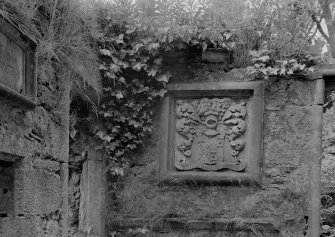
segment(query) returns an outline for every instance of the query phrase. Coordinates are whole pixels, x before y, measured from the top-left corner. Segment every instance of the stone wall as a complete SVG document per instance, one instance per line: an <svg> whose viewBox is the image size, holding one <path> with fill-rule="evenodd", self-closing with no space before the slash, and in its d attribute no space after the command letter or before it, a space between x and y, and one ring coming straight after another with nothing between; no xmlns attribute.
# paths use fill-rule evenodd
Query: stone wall
<svg viewBox="0 0 335 237"><path fill-rule="evenodd" d="M0 215L0 236L13 237L67 236L67 220L68 146L69 85L55 76L43 82L39 81L36 107L29 107L1 94L0 101Z"/></svg>
<svg viewBox="0 0 335 237"><path fill-rule="evenodd" d="M310 177L310 163L315 157L315 144L313 136L313 132L315 117L313 99L316 82L305 78L293 78L289 79L273 78L265 82L264 101L264 113L263 150L261 180L258 184L237 184L224 185L216 183L186 182L182 180L166 184L159 182L158 166L159 150L158 119L156 118L154 134L141 153L133 155L133 162L127 172L120 189L112 199L112 206L109 218L110 228L121 236L151 236L153 231L155 236L286 236L306 236L309 215ZM198 58L186 59L179 56L174 60L170 60L171 64L166 67L173 72L173 82L210 82L214 81L231 82L244 82L245 69L234 69L228 72L226 65L214 64L202 64Z"/></svg>
<svg viewBox="0 0 335 237"><path fill-rule="evenodd" d="M326 102L324 111L323 126L323 149L322 172L321 180L322 182L322 195L321 200L322 208L321 213L323 229L324 236L330 236L334 234L335 222L334 205L335 207L335 192L334 188L335 180L335 128L334 124L335 118L335 106L333 102L335 95L335 87L332 82L333 78L328 78L326 81Z"/></svg>

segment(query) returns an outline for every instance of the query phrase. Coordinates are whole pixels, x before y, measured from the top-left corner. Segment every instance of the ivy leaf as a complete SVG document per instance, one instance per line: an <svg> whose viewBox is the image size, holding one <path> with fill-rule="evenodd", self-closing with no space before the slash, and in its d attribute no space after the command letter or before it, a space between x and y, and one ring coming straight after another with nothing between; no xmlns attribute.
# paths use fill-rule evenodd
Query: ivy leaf
<svg viewBox="0 0 335 237"><path fill-rule="evenodd" d="M129 67L129 64L126 62L120 61L119 64L125 69Z"/></svg>
<svg viewBox="0 0 335 237"><path fill-rule="evenodd" d="M158 78L157 77L157 81L161 82L165 82L168 83L169 81L169 79L171 76L167 74L165 74L163 75Z"/></svg>
<svg viewBox="0 0 335 237"><path fill-rule="evenodd" d="M146 125L143 129L143 131L151 133L152 132L152 128L147 126Z"/></svg>
<svg viewBox="0 0 335 237"><path fill-rule="evenodd" d="M227 44L223 42L221 45L222 48L228 48Z"/></svg>
<svg viewBox="0 0 335 237"><path fill-rule="evenodd" d="M205 43L203 43L202 46L202 50L205 51L206 51L208 45Z"/></svg>
<svg viewBox="0 0 335 237"><path fill-rule="evenodd" d="M178 42L176 46L178 49L182 49L186 46L182 43L184 42Z"/></svg>
<svg viewBox="0 0 335 237"><path fill-rule="evenodd" d="M277 68L268 67L267 69L270 73L272 75L278 75L278 73L279 69Z"/></svg>
<svg viewBox="0 0 335 237"><path fill-rule="evenodd" d="M109 56L111 57L112 55L110 50L105 49L101 49L100 51L102 55Z"/></svg>
<svg viewBox="0 0 335 237"><path fill-rule="evenodd" d="M69 134L71 139L74 139L78 131L75 129L74 129L69 133L71 134Z"/></svg>
<svg viewBox="0 0 335 237"><path fill-rule="evenodd" d="M174 39L173 35L170 34L168 37L168 42L171 43L175 40Z"/></svg>
<svg viewBox="0 0 335 237"><path fill-rule="evenodd" d="M232 34L231 32L225 32L223 35L225 36L226 40L229 40L231 38Z"/></svg>
<svg viewBox="0 0 335 237"><path fill-rule="evenodd" d="M230 49L236 49L236 43L234 42L229 42L228 45Z"/></svg>
<svg viewBox="0 0 335 237"><path fill-rule="evenodd" d="M104 135L102 131L100 131L96 133L96 137L97 136L102 139Z"/></svg>
<svg viewBox="0 0 335 237"><path fill-rule="evenodd" d="M132 68L135 70L139 71L145 66L147 65L140 62L139 62L135 64Z"/></svg>
<svg viewBox="0 0 335 237"><path fill-rule="evenodd" d="M285 75L285 71L286 71L285 67L282 67L280 70L280 75Z"/></svg>
<svg viewBox="0 0 335 237"><path fill-rule="evenodd" d="M165 89L161 89L158 93L158 94L160 97L164 97L164 96L167 92L167 90Z"/></svg>
<svg viewBox="0 0 335 237"><path fill-rule="evenodd" d="M129 139L132 139L137 137L129 132L128 132L125 134L123 135Z"/></svg>
<svg viewBox="0 0 335 237"><path fill-rule="evenodd" d="M114 73L108 72L106 73L106 77L107 77L111 79L115 79L116 77L116 75Z"/></svg>
<svg viewBox="0 0 335 237"><path fill-rule="evenodd" d="M134 48L135 52L138 52L140 48L144 46L144 44L143 43L139 43L137 44L136 44Z"/></svg>
<svg viewBox="0 0 335 237"><path fill-rule="evenodd" d="M119 130L120 126L114 126L112 129L113 134L114 133L117 133Z"/></svg>
<svg viewBox="0 0 335 237"><path fill-rule="evenodd" d="M113 117L113 114L112 114L108 112L104 112L103 115L105 117Z"/></svg>
<svg viewBox="0 0 335 237"><path fill-rule="evenodd" d="M129 29L124 33L128 34L132 34L131 33L135 32L136 28L131 28L133 29Z"/></svg>
<svg viewBox="0 0 335 237"><path fill-rule="evenodd" d="M132 150L136 148L136 145L134 144L129 144L126 146Z"/></svg>
<svg viewBox="0 0 335 237"><path fill-rule="evenodd" d="M117 92L115 96L117 99L121 99L124 98L123 94L121 92Z"/></svg>
<svg viewBox="0 0 335 237"><path fill-rule="evenodd" d="M119 80L121 83L126 84L126 79L124 77L120 77Z"/></svg>
<svg viewBox="0 0 335 237"><path fill-rule="evenodd" d="M112 139L113 138L108 135L107 135L103 137L103 140L107 141L108 143L111 142Z"/></svg>
<svg viewBox="0 0 335 237"><path fill-rule="evenodd" d="M120 71L120 66L117 65L113 63L110 64L110 69L114 72L116 73Z"/></svg>
<svg viewBox="0 0 335 237"><path fill-rule="evenodd" d="M138 90L137 89L137 93L140 93L149 91L149 87L143 87Z"/></svg>
<svg viewBox="0 0 335 237"><path fill-rule="evenodd" d="M161 64L163 59L161 58L157 58L154 60L154 64L160 65Z"/></svg>
<svg viewBox="0 0 335 237"><path fill-rule="evenodd" d="M259 70L265 75L267 75L267 71L268 73L267 69L263 68Z"/></svg>
<svg viewBox="0 0 335 237"><path fill-rule="evenodd" d="M145 45L146 45L152 41L154 39L152 38L147 38L145 39L141 39L141 40L144 44Z"/></svg>
<svg viewBox="0 0 335 237"><path fill-rule="evenodd" d="M150 76L154 77L156 74L158 70L158 67L155 66L151 68L148 72L148 76Z"/></svg>
<svg viewBox="0 0 335 237"><path fill-rule="evenodd" d="M258 60L264 62L266 62L271 58L267 55L264 56L260 57L259 56Z"/></svg>
<svg viewBox="0 0 335 237"><path fill-rule="evenodd" d="M110 170L113 175L118 176L124 176L124 170L122 168L116 167L111 167Z"/></svg>
<svg viewBox="0 0 335 237"><path fill-rule="evenodd" d="M123 39L117 39L115 42L118 44L123 44L124 43Z"/></svg>

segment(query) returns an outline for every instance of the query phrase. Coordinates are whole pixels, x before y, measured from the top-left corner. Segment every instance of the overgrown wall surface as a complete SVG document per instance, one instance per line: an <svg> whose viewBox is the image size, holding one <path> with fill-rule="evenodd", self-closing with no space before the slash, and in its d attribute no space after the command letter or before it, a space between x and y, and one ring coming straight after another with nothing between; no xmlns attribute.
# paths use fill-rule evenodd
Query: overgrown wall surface
<svg viewBox="0 0 335 237"><path fill-rule="evenodd" d="M334 85L326 84L326 96L327 100L326 107L324 111L323 122L323 149L322 172L321 180L322 182L322 196L321 201L322 207L321 214L322 220L322 224L328 226L333 228L331 229L323 231L329 236L334 233L335 219L334 207L335 203L335 191L334 187L335 183L335 152L334 148L335 144L335 128L334 124L335 118L335 107L332 101L334 97L335 89ZM328 80L332 81L333 77Z"/></svg>
<svg viewBox="0 0 335 237"><path fill-rule="evenodd" d="M153 137L141 153L133 156L134 164L127 172L122 189L116 193L116 197L113 201L114 208L110 217L111 228L117 231L126 231L120 236L125 236L128 228L135 229L144 225L149 229L156 229L154 236L219 236L228 233L245 234L245 236L305 236L308 217L308 198L310 194L310 162L314 159L315 145L313 138L314 114L313 98L316 82L306 79L291 79L273 78L265 82L264 128L263 137L262 178L259 185L223 185L180 182L172 184L160 184L158 178L158 131L158 121ZM226 73L220 65L216 65L196 63L197 64L179 64L171 65L169 69L173 72L173 82L236 81L244 81L245 71L236 69ZM213 223L210 227L198 228L191 223L195 223L200 220L206 223ZM236 226L232 230L228 230L230 226ZM153 233L147 233L148 237Z"/></svg>
<svg viewBox="0 0 335 237"><path fill-rule="evenodd" d="M67 208L68 156L68 125L69 103L69 89L56 77L47 82L38 84L38 101L36 107L30 108L11 99L0 97L0 161L0 200L1 204L0 211L0 237L14 237L67 236L66 220L67 216ZM3 178L9 182L2 182Z"/></svg>

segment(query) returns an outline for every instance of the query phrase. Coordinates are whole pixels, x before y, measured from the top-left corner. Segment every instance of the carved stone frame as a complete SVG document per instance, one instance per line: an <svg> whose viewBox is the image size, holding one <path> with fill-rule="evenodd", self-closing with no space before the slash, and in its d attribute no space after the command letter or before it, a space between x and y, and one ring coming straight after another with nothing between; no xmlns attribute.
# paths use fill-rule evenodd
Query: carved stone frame
<svg viewBox="0 0 335 237"><path fill-rule="evenodd" d="M263 82L259 81L253 81L251 82L226 82L192 83L169 84L167 96L163 100L161 105L160 122L160 147L158 156L159 168L159 178L160 182L173 182L188 181L235 184L242 184L259 183L261 179L261 166L263 151L263 123L264 91ZM206 97L215 97L248 98L248 103L247 107L248 113L247 121L249 129L246 140L246 153L247 167L244 173L230 171L220 172L184 171L177 171L174 166L174 153L176 125L176 99L185 98L203 98Z"/></svg>
<svg viewBox="0 0 335 237"><path fill-rule="evenodd" d="M21 93L10 87L1 83L0 84L0 94L10 98L13 98L29 106L35 106L37 99L37 54L36 52L37 42L33 39L34 38L23 32L15 26L8 22L11 22L7 20L6 21L6 17L0 14L0 32L13 41L17 45L21 48L24 54L23 87L23 92Z"/></svg>

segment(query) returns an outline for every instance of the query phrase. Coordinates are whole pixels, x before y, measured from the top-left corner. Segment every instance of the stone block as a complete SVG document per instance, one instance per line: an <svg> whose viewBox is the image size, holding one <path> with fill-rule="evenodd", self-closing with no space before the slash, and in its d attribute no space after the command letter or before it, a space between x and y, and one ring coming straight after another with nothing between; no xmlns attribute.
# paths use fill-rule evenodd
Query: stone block
<svg viewBox="0 0 335 237"><path fill-rule="evenodd" d="M42 107L38 106L33 110L29 110L21 109L13 111L11 106L5 105L4 106L3 114L0 114L0 124L2 124L0 131L0 151L9 153L14 155L26 157L30 155L31 156L38 151L42 157L53 157L53 159L64 162L67 162L68 158L68 124L58 124L53 120L53 116ZM0 106L4 105L0 100Z"/></svg>
<svg viewBox="0 0 335 237"><path fill-rule="evenodd" d="M265 110L280 110L286 105L293 105L302 106L313 105L314 87L315 82L306 80L302 81L298 80L287 80L280 78L271 78L266 82L265 89Z"/></svg>
<svg viewBox="0 0 335 237"><path fill-rule="evenodd" d="M230 52L228 51L223 51L225 52L213 50L207 50L202 52L202 60L203 62L216 63L220 63L229 64L230 62Z"/></svg>
<svg viewBox="0 0 335 237"><path fill-rule="evenodd" d="M9 237L16 237L20 236L29 237L61 237L61 228L59 224L58 214L51 214L47 216L38 216L40 217L32 216L22 216L7 218L0 218L0 236Z"/></svg>
<svg viewBox="0 0 335 237"><path fill-rule="evenodd" d="M106 168L105 163L103 159L103 155L99 152L96 152L93 147L89 152L88 156L88 160L84 162L83 167L80 185L80 194L79 225L79 230L86 232L90 230L89 234L96 235L102 237L106 236L105 222L106 220L106 191L107 185L106 172Z"/></svg>
<svg viewBox="0 0 335 237"><path fill-rule="evenodd" d="M14 214L27 216L34 215L46 215L60 210L62 202L62 185L60 176L54 173L48 172L44 170L32 169L15 169L15 181Z"/></svg>

